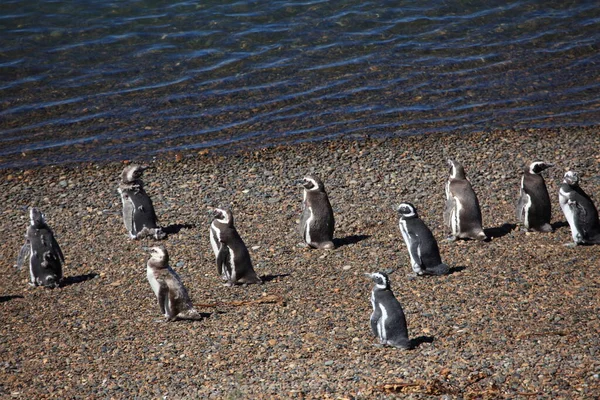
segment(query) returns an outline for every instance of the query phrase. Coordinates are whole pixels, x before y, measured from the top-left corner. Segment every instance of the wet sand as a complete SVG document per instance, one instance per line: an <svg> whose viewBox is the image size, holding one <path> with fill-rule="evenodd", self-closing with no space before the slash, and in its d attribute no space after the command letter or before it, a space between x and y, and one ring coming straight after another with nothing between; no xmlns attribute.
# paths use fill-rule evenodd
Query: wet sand
<svg viewBox="0 0 600 400"><path fill-rule="evenodd" d="M144 271L149 254L141 248L155 244L155 240L129 241L121 219L121 204L115 188L124 162L80 164L22 170L0 170L0 213L5 233L0 248L0 396L7 398L330 398L514 398L591 399L600 394L600 271L600 246L565 248L572 236L558 205L558 187L566 169L582 172L582 188L600 204L600 137L597 127L553 130L503 131L465 135L449 134L294 145L247 152L221 154L212 152L167 154L149 162L157 168L145 173L146 191L152 196L161 224L171 232L164 244L193 301L208 318L198 322L155 322L162 317ZM28 287L28 271L13 268L28 222L26 207L34 205L43 210L66 256L65 285L56 290ZM220 281L208 237L209 212L214 205L232 208L236 225L249 249L257 272L267 282L261 286L225 288ZM493 239L487 243L468 241L448 243L442 221L448 157L462 162L481 202L484 226ZM369 325L371 284L362 273L400 267L391 277L393 289L405 310L411 338L420 338L421 344L411 351L375 347ZM319 175L326 185L336 218L336 249L330 252L300 248L297 228L302 196L297 181L310 172ZM403 201L412 201L438 240L443 260L453 268L453 273L442 277L412 278L409 257L399 231L394 206ZM554 234L524 233L516 226L514 207L523 166L537 158L556 164L544 174L553 204Z"/></svg>

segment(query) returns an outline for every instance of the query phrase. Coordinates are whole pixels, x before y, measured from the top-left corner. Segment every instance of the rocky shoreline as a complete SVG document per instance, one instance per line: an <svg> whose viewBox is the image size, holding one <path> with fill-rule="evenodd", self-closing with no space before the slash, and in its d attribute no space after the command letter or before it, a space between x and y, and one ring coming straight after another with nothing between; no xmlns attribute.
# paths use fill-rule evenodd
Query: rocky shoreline
<svg viewBox="0 0 600 400"><path fill-rule="evenodd" d="M164 244L195 305L208 317L199 322L159 323L160 313L144 272L149 254L142 248L157 243L152 240L130 241L121 220L121 203L115 189L124 163L90 163L21 170L1 170L1 216L5 232L0 249L0 398L388 398L433 399L516 398L589 399L600 395L600 246L564 247L572 239L558 204L558 186L566 169L582 172L582 186L600 206L600 135L597 127L548 130L502 131L473 134L436 134L401 138L309 143L237 153L171 153L150 162L157 168L143 178L160 220L170 233ZM28 287L28 271L13 268L28 222L26 207L35 205L43 211L66 255L65 286L55 290ZM221 286L208 238L209 211L214 206L229 206L264 285L230 288ZM489 242L446 242L442 218L448 157L462 162L479 198L486 232L495 237ZM411 339L422 337L423 344L411 351L375 347L369 328L371 282L362 273L400 267L391 277L393 290L405 309ZM298 246L297 220L300 214L301 190L296 182L309 172L319 175L325 183L336 216L335 251L309 250ZM394 206L403 200L412 202L439 241L442 259L454 269L452 274L440 277L412 278L408 253L400 235ZM544 174L553 203L554 234L524 233L515 227L515 205L522 168L536 158L557 164Z"/></svg>

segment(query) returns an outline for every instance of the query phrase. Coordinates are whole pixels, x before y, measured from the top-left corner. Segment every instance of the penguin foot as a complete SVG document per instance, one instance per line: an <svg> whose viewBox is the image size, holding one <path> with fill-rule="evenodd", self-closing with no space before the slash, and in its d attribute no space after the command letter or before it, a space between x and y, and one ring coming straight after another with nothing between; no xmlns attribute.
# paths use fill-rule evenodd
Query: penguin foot
<svg viewBox="0 0 600 400"><path fill-rule="evenodd" d="M299 242L301 243L298 243L298 247L305 248L305 249L310 247L307 243L303 242Z"/></svg>
<svg viewBox="0 0 600 400"><path fill-rule="evenodd" d="M449 242L453 242L457 241L457 236L453 235L451 235L449 236L444 240Z"/></svg>
<svg viewBox="0 0 600 400"><path fill-rule="evenodd" d="M154 232L154 234L153 235L156 240L161 240L165 238L166 238L167 234L161 229L163 228L157 228Z"/></svg>
<svg viewBox="0 0 600 400"><path fill-rule="evenodd" d="M318 248L320 249L331 250L335 249L335 246L333 242L331 241L327 241L329 242L325 242L318 244Z"/></svg>
<svg viewBox="0 0 600 400"><path fill-rule="evenodd" d="M564 246L567 247L572 248L576 248L578 244L579 243L573 242L568 242L570 243L565 243Z"/></svg>
<svg viewBox="0 0 600 400"><path fill-rule="evenodd" d="M545 224L541 226L537 229L537 231L547 233L553 232L554 230L550 224Z"/></svg>

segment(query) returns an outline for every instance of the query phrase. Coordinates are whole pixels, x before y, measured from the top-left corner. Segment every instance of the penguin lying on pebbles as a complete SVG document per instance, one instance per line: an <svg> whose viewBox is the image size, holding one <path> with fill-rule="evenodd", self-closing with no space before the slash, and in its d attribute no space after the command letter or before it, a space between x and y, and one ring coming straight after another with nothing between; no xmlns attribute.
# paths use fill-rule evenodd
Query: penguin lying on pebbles
<svg viewBox="0 0 600 400"><path fill-rule="evenodd" d="M304 188L302 210L300 221L300 233L305 243L312 248L325 249L333 249L334 245L333 241L334 227L335 222L332 208L330 203L323 183L318 177L308 175L303 179L302 184Z"/></svg>
<svg viewBox="0 0 600 400"><path fill-rule="evenodd" d="M157 219L151 199L144 190L141 178L144 171L150 167L146 166L133 165L129 165L122 170L121 180L119 184L118 191L121 196L123 207L123 221L131 239L139 239L150 236L158 240L166 238L166 234L157 223Z"/></svg>
<svg viewBox="0 0 600 400"><path fill-rule="evenodd" d="M226 286L254 284L263 284L262 280L255 273L248 250L245 244L234 226L232 211L216 208L213 213L213 219L210 229L210 242L216 258L217 268L218 273L226 283Z"/></svg>
<svg viewBox="0 0 600 400"><path fill-rule="evenodd" d="M451 169L450 175L445 189L447 199L444 214L444 221L446 225L451 231L451 235L448 240L453 241L460 239L467 239L486 240L487 238L482 227L482 219L480 207L477 197L469 181L466 177L463 166L459 163L452 160L447 161Z"/></svg>
<svg viewBox="0 0 600 400"><path fill-rule="evenodd" d="M443 275L449 273L449 268L447 264L442 263L437 242L431 231L419 217L415 208L411 203L402 203L398 206L399 220L399 226L404 240L408 249L409 254L413 271L418 275Z"/></svg>
<svg viewBox="0 0 600 400"><path fill-rule="evenodd" d="M147 278L153 291L156 296L161 313L165 316L165 321L188 320L198 320L202 319L202 315L193 307L187 291L178 275L169 265L169 256L167 250L162 246L159 246L150 248L151 256L147 263Z"/></svg>
<svg viewBox="0 0 600 400"><path fill-rule="evenodd" d="M45 220L44 214L40 212L37 208L30 208L30 225L26 232L26 241L19 253L17 264L17 268L21 269L29 249L29 261L30 285L35 286L43 286L51 288L58 288L63 277L62 266L65 260L61 249L55 238L52 230L48 225Z"/></svg>
<svg viewBox="0 0 600 400"><path fill-rule="evenodd" d="M403 349L410 349L414 348L414 344L408 337L407 325L404 313L400 303L396 298L390 287L390 281L388 275L383 272L376 272L374 273L365 273L375 284L371 296L371 302L373 309L370 319L371 327L373 335L379 338L380 345L388 345Z"/></svg>
<svg viewBox="0 0 600 400"><path fill-rule="evenodd" d="M524 171L521 181L520 195L517 206L517 219L521 222L524 229L528 231L552 232L553 230L550 224L551 214L551 204L550 199L544 179L540 173L554 165L541 161L534 161Z"/></svg>
<svg viewBox="0 0 600 400"><path fill-rule="evenodd" d="M600 244L600 223L597 210L592 200L583 190L579 185L579 177L577 173L569 170L564 176L564 180L559 190L559 202L562 210L569 224L574 242L566 245L573 247L580 244Z"/></svg>

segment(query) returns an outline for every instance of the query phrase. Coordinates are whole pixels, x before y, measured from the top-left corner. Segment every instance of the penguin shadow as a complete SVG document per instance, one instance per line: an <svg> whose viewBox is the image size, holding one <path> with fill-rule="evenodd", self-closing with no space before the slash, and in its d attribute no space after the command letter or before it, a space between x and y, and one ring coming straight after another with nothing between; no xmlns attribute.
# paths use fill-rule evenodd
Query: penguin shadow
<svg viewBox="0 0 600 400"><path fill-rule="evenodd" d="M517 228L516 224L515 224L506 223L498 227L484 229L484 232L488 238L486 241L492 240L493 239L502 237L508 234L512 231Z"/></svg>
<svg viewBox="0 0 600 400"><path fill-rule="evenodd" d="M24 296L20 295L8 295L6 296L0 296L0 303L11 301L11 300L19 298L24 298Z"/></svg>
<svg viewBox="0 0 600 400"><path fill-rule="evenodd" d="M84 282L95 278L99 276L97 273L91 273L82 275L67 277L63 279L61 283L61 287L64 287Z"/></svg>
<svg viewBox="0 0 600 400"><path fill-rule="evenodd" d="M372 236L370 235L352 235L342 238L334 238L333 241L335 248L336 248L347 245L355 244L363 240L367 239Z"/></svg>
<svg viewBox="0 0 600 400"><path fill-rule="evenodd" d="M450 267L448 272L447 275L450 275L464 270L467 268L464 266L458 266L454 267Z"/></svg>
<svg viewBox="0 0 600 400"><path fill-rule="evenodd" d="M567 227L569 226L568 222L564 221L556 221L558 222L551 223L551 228L552 226L553 230L556 230L560 228Z"/></svg>
<svg viewBox="0 0 600 400"><path fill-rule="evenodd" d="M286 277L291 275L289 274L276 274L274 275L265 275L260 277L260 278L263 282L264 283L272 281L278 279L276 278L281 278Z"/></svg>
<svg viewBox="0 0 600 400"><path fill-rule="evenodd" d="M162 231L168 235L175 234L179 233L181 229L190 229L194 228L194 224L172 224L162 228Z"/></svg>
<svg viewBox="0 0 600 400"><path fill-rule="evenodd" d="M410 342L412 350L413 349L417 348L419 346L424 343L431 343L434 341L434 337L430 336L419 336L419 337L411 339Z"/></svg>

